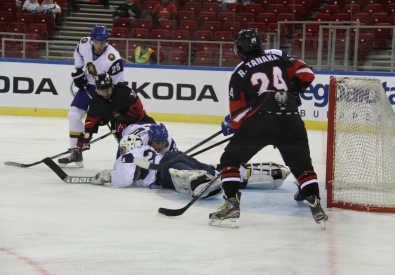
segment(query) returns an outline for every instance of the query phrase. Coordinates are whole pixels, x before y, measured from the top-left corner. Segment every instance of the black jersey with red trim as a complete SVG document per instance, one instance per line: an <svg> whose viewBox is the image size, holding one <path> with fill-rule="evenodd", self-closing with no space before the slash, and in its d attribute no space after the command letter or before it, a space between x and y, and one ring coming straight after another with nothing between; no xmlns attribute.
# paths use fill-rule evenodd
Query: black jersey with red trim
<svg viewBox="0 0 395 275"><path fill-rule="evenodd" d="M236 67L231 77L229 85L229 90L230 112L232 120L232 128L236 130L249 117L260 111L287 112L298 112L298 104L295 92L304 92L309 86L314 79L314 73L312 69L302 61L291 58L284 51L273 49L250 55ZM284 91L285 95L276 92Z"/></svg>
<svg viewBox="0 0 395 275"><path fill-rule="evenodd" d="M113 93L109 100L97 94L91 99L85 122L85 132L90 133L97 133L99 125L104 125L110 121L116 124L124 124L128 125L138 123L144 118L146 114L141 101L137 94L129 87L123 83L119 83L115 85L114 84Z"/></svg>

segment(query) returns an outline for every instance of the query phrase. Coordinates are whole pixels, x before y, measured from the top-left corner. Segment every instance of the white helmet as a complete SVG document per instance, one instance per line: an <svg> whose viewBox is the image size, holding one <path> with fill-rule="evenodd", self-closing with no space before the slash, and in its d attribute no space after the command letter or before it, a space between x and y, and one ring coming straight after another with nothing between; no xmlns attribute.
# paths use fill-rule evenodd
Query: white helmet
<svg viewBox="0 0 395 275"><path fill-rule="evenodd" d="M121 140L120 143L121 153L124 154L135 148L142 146L143 144L142 140L140 138L133 134L129 134L131 135L124 136Z"/></svg>

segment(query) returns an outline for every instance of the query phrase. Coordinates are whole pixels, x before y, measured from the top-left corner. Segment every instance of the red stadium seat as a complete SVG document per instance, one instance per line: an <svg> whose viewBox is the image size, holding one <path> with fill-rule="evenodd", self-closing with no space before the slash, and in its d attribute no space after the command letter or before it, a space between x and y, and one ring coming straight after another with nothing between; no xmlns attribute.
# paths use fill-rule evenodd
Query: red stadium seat
<svg viewBox="0 0 395 275"><path fill-rule="evenodd" d="M124 27L113 27L111 32L110 37L117 38L128 38L129 36L129 32L128 28Z"/></svg>
<svg viewBox="0 0 395 275"><path fill-rule="evenodd" d="M55 27L54 19L52 14L46 14L40 13L38 14L37 14L35 19L35 23L39 23L46 24L47 26L48 35L50 36L53 35L54 25Z"/></svg>
<svg viewBox="0 0 395 275"><path fill-rule="evenodd" d="M358 52L358 56L367 56L371 54L374 44L374 35L371 33L360 33L359 35Z"/></svg>
<svg viewBox="0 0 395 275"><path fill-rule="evenodd" d="M198 28L201 29L203 28L205 20L206 21L215 21L216 17L215 12L211 12L203 11L198 14Z"/></svg>
<svg viewBox="0 0 395 275"><path fill-rule="evenodd" d="M217 19L221 24L222 26L225 21L235 21L236 17L234 13L230 12L219 12L217 15Z"/></svg>
<svg viewBox="0 0 395 275"><path fill-rule="evenodd" d="M40 35L41 40L46 40L48 36L47 27L47 25L46 24L38 23L32 23L28 26L27 33L35 33Z"/></svg>
<svg viewBox="0 0 395 275"><path fill-rule="evenodd" d="M152 40L169 40L170 36L170 34L169 30L163 29L153 29L151 32L150 37L148 37ZM160 49L166 52L169 50L171 45L170 42L166 41L160 41L159 43ZM157 41L152 41L151 43L157 47L158 43Z"/></svg>
<svg viewBox="0 0 395 275"><path fill-rule="evenodd" d="M349 14L347 13L336 13L338 14L333 14L330 20L333 21L348 21L349 19Z"/></svg>
<svg viewBox="0 0 395 275"><path fill-rule="evenodd" d="M192 11L194 13L194 17L197 18L200 11L202 10L201 3L197 2L186 2L183 7L182 10L185 11Z"/></svg>
<svg viewBox="0 0 395 275"><path fill-rule="evenodd" d="M273 23L277 22L276 19L275 14L273 13L260 13L258 16L257 22L261 22L265 23L266 26L271 23Z"/></svg>
<svg viewBox="0 0 395 275"><path fill-rule="evenodd" d="M179 26L178 29L181 30L187 30L189 32L189 36L192 37L194 32L197 30L197 24L195 20L182 20L179 22Z"/></svg>
<svg viewBox="0 0 395 275"><path fill-rule="evenodd" d="M0 22L4 22L4 23L6 26L11 22L13 21L13 16L12 12L6 11L0 11Z"/></svg>
<svg viewBox="0 0 395 275"><path fill-rule="evenodd" d="M250 22L248 26L248 28L250 28L258 30L259 34L260 32L264 32L266 31L266 27L265 23L261 22Z"/></svg>
<svg viewBox="0 0 395 275"><path fill-rule="evenodd" d="M177 25L177 21L175 20L163 20L161 21L160 22L159 29L165 29L169 31L169 33L171 33L176 29ZM195 3L193 2L187 2L190 3Z"/></svg>
<svg viewBox="0 0 395 275"><path fill-rule="evenodd" d="M221 61L221 67L235 67L238 63L242 62L241 61L240 57L231 52L223 52L222 55L222 59L219 52L216 52L214 58L213 65L216 66L220 66L220 59Z"/></svg>
<svg viewBox="0 0 395 275"><path fill-rule="evenodd" d="M280 13L277 18L278 22L289 21L294 21L294 14L290 13ZM293 34L294 32L294 24L288 24L284 23L286 28L286 34L289 35Z"/></svg>
<svg viewBox="0 0 395 275"><path fill-rule="evenodd" d="M240 22L236 21L225 21L222 27L223 32L224 31L231 31L233 35L234 39L235 38L242 28ZM249 22L252 23L254 22ZM264 24L263 22L262 24Z"/></svg>
<svg viewBox="0 0 395 275"><path fill-rule="evenodd" d="M210 11L216 13L214 14L218 14L220 11L220 7L218 3L205 3L204 5L203 3L202 11Z"/></svg>
<svg viewBox="0 0 395 275"><path fill-rule="evenodd" d="M129 31L130 32L133 26L132 20L128 18L117 18L113 24L113 27L124 27L128 29ZM153 21L151 20L150 20L151 22Z"/></svg>
<svg viewBox="0 0 395 275"><path fill-rule="evenodd" d="M184 51L176 50L172 50L168 52L167 64L170 65L185 65L187 60L187 53ZM189 1L188 3L190 3Z"/></svg>
<svg viewBox="0 0 395 275"><path fill-rule="evenodd" d="M237 3L237 2L235 3L227 3L226 8L226 10L224 11L232 12L236 14L243 11L243 7L241 3Z"/></svg>
<svg viewBox="0 0 395 275"><path fill-rule="evenodd" d="M194 51L209 51L213 50L214 46L212 42L211 44L210 41L212 41L212 32L209 30L199 30L194 33L193 40L196 42L205 42L203 43L194 43L193 47Z"/></svg>
<svg viewBox="0 0 395 275"><path fill-rule="evenodd" d="M270 13L274 13L276 18L277 21L277 16L279 13L283 13L285 12L285 8L283 4L269 4L267 8L267 12Z"/></svg>
<svg viewBox="0 0 395 275"><path fill-rule="evenodd" d="M188 10L181 10L179 11L178 11L177 15L178 21L185 20L195 20L195 15L194 11Z"/></svg>
<svg viewBox="0 0 395 275"><path fill-rule="evenodd" d="M152 29L152 20L150 19L143 18L139 18L135 20L137 21L136 22L134 28L145 28L149 30L150 32Z"/></svg>
<svg viewBox="0 0 395 275"><path fill-rule="evenodd" d="M13 21L16 22L20 22L24 23L28 26L29 24L33 22L33 15L30 13L16 13Z"/></svg>
<svg viewBox="0 0 395 275"><path fill-rule="evenodd" d="M241 23L241 27L244 29L248 27L248 23L250 22L254 22L255 21L255 17L253 13L251 12L241 12L236 15L236 21L239 21Z"/></svg>
<svg viewBox="0 0 395 275"><path fill-rule="evenodd" d="M263 12L261 8L261 5L259 4L255 4L249 3L251 4L246 4L244 7L244 12L250 12L254 14L254 19L257 20L259 13Z"/></svg>
<svg viewBox="0 0 395 275"><path fill-rule="evenodd" d="M194 66L211 66L213 61L213 56L212 52L208 51L198 51L194 53L194 58L192 64Z"/></svg>
<svg viewBox="0 0 395 275"><path fill-rule="evenodd" d="M26 24L21 22L11 22L7 25L6 30L6 32L21 33L26 33L27 29ZM22 38L21 36L20 38Z"/></svg>
<svg viewBox="0 0 395 275"><path fill-rule="evenodd" d="M367 13L369 14L369 18L373 13L381 12L382 10L381 4L369 4L366 6L365 7L362 12Z"/></svg>
<svg viewBox="0 0 395 275"><path fill-rule="evenodd" d="M286 7L285 12L288 13L292 13L294 16L294 20L297 21L303 21L305 16L305 14L304 7L300 4L290 4Z"/></svg>
<svg viewBox="0 0 395 275"><path fill-rule="evenodd" d="M328 4L321 8L322 9L318 12L321 13L329 13L330 15L331 16L336 13L338 13L339 8L338 7L336 4Z"/></svg>
<svg viewBox="0 0 395 275"><path fill-rule="evenodd" d="M204 23L203 30L208 30L212 32L212 37L216 31L220 31L222 27L221 22L217 21L205 21Z"/></svg>
<svg viewBox="0 0 395 275"><path fill-rule="evenodd" d="M315 21L330 21L331 19L331 14L329 13L319 13L315 15L312 20Z"/></svg>
<svg viewBox="0 0 395 275"><path fill-rule="evenodd" d="M185 42L175 42L178 40L188 40L190 39L189 32L188 30L174 30L172 34L173 41L172 48L175 49L182 50L186 52L188 52L189 48L189 43Z"/></svg>
<svg viewBox="0 0 395 275"><path fill-rule="evenodd" d="M374 25L380 23L388 23L388 14L384 12L380 12L376 13L373 13L370 17L368 21L367 25Z"/></svg>
<svg viewBox="0 0 395 275"><path fill-rule="evenodd" d="M388 28L380 28L383 27L391 27L391 24L389 23L379 23L375 25L377 28L372 29L372 31L371 31L374 36L375 44L376 47L383 48L389 47L391 43L391 39L392 29Z"/></svg>
<svg viewBox="0 0 395 275"><path fill-rule="evenodd" d="M369 14L367 13L356 13L352 15L351 20L352 21L359 21L359 22L367 24L367 23L369 19Z"/></svg>

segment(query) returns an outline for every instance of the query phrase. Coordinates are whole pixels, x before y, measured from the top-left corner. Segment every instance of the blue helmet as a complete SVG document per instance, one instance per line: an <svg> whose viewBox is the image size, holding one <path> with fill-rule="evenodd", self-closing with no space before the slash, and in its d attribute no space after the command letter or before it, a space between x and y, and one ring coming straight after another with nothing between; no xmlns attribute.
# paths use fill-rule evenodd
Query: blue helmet
<svg viewBox="0 0 395 275"><path fill-rule="evenodd" d="M165 126L161 123L159 124L152 124L149 129L148 131L149 141L158 142L162 142L167 141L168 137L168 132Z"/></svg>
<svg viewBox="0 0 395 275"><path fill-rule="evenodd" d="M109 37L109 34L107 29L105 26L97 25L92 29L91 34L91 38L97 41L107 41Z"/></svg>

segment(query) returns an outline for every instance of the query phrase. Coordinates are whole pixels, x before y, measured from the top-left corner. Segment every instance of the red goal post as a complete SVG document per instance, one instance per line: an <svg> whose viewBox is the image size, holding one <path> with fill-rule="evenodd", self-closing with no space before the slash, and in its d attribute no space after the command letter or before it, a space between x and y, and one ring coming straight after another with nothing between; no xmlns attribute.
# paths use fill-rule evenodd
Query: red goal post
<svg viewBox="0 0 395 275"><path fill-rule="evenodd" d="M334 207L365 211L384 212L395 212L395 113L383 89L380 79L358 77L331 77L330 82L328 113L326 183L327 189L327 208Z"/></svg>

